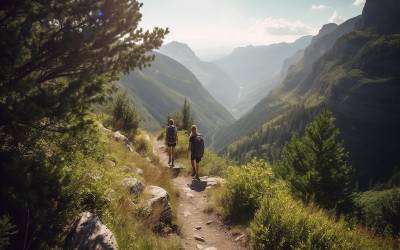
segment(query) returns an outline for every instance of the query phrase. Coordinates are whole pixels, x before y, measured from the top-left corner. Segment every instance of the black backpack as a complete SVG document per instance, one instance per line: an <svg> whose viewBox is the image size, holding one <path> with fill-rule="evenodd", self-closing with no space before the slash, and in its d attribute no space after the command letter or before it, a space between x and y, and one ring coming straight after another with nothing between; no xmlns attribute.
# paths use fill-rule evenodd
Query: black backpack
<svg viewBox="0 0 400 250"><path fill-rule="evenodd" d="M202 158L204 153L204 141L201 135L199 134L200 135L196 135L192 140L192 152L195 157Z"/></svg>
<svg viewBox="0 0 400 250"><path fill-rule="evenodd" d="M171 125L167 127L166 137L167 139L167 143L172 143L170 144L176 143L177 134L177 130L175 126L173 125Z"/></svg>

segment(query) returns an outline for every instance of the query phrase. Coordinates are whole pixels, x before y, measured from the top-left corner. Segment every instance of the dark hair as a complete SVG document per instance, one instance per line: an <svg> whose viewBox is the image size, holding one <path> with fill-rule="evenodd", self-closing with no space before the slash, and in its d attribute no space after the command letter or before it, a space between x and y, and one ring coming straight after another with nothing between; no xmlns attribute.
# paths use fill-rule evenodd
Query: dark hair
<svg viewBox="0 0 400 250"><path fill-rule="evenodd" d="M173 119L169 119L168 123L170 124L168 125L173 125L174 124L174 120Z"/></svg>

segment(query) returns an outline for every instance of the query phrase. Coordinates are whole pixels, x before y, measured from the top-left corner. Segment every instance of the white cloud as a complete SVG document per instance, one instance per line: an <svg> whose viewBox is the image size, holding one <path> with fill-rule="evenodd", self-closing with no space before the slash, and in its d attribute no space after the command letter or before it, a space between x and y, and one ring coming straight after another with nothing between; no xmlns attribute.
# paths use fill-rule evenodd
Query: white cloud
<svg viewBox="0 0 400 250"><path fill-rule="evenodd" d="M301 20L292 21L282 18L278 18L268 17L260 21L257 21L252 28L253 30L257 30L257 32L265 32L271 35L279 36L283 36L287 35L290 36L307 35L312 33L313 31L312 27L303 23Z"/></svg>
<svg viewBox="0 0 400 250"><path fill-rule="evenodd" d="M334 23L338 23L338 24L342 23L345 19L344 17L339 15L337 11L335 10L332 14L332 15L328 20L329 22Z"/></svg>
<svg viewBox="0 0 400 250"><path fill-rule="evenodd" d="M360 6L364 5L366 0L354 0L353 5L356 6Z"/></svg>
<svg viewBox="0 0 400 250"><path fill-rule="evenodd" d="M312 5L311 8L313 10L321 10L329 8L330 7L325 5L319 4L321 5Z"/></svg>

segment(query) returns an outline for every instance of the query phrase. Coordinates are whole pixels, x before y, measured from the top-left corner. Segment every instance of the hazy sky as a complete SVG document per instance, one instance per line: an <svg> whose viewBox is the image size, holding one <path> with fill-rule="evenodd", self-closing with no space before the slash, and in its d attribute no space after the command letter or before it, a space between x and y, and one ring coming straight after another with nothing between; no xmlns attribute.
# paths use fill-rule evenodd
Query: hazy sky
<svg viewBox="0 0 400 250"><path fill-rule="evenodd" d="M347 19L361 14L365 0L141 0L143 4L142 10L143 15L142 26L148 28L156 26L163 27L169 27L171 32L166 38L166 42L173 41L178 41L186 43L201 57L207 59L223 53L227 53L234 47L250 45L265 45L283 41L290 42L304 35L317 33L322 25L331 22L340 23Z"/></svg>

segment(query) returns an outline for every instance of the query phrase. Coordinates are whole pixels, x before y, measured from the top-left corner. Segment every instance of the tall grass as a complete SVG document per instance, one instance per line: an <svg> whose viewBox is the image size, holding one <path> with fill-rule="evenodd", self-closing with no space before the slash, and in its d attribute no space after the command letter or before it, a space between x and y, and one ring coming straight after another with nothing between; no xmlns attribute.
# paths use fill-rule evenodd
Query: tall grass
<svg viewBox="0 0 400 250"><path fill-rule="evenodd" d="M164 188L169 193L173 216L173 223L176 223L176 196L177 192L171 183L169 175L163 167L158 165L155 161L150 162L144 158L143 151L139 153L135 152L130 152L123 142L118 142L113 139L111 134L106 135L104 132L102 139L104 143L105 159L109 159L117 164L114 166L110 166L104 163L93 161L85 161L76 171L77 179L81 180L78 188L87 193L91 204L96 208L98 207L95 212L99 215L102 222L106 224L114 234L118 243L119 249L180 249L180 244L179 237L163 237L151 231L154 225L149 225L147 221L143 218L142 207L139 206L145 197L134 198L127 188L122 185L122 179L129 177L134 177L142 181L147 185L155 185ZM147 154L152 151L150 142L146 141L145 150ZM135 169L139 168L143 170L143 175L138 175ZM144 142L146 139L142 133ZM99 203L104 204L99 207Z"/></svg>
<svg viewBox="0 0 400 250"><path fill-rule="evenodd" d="M200 168L199 166L200 175L205 176L203 175L210 176L217 176L224 177L228 168L228 167L234 165L234 163L226 158L222 157L215 153L210 150L206 149L203 158L199 164ZM189 137L186 132L180 131L178 134L178 141L177 145L175 149L177 159L179 163L183 166L189 171L191 170L190 163L188 156Z"/></svg>
<svg viewBox="0 0 400 250"><path fill-rule="evenodd" d="M301 201L294 198L285 182L274 178L271 167L262 161L254 160L242 167L232 167L228 169L224 184L214 191L212 202L223 215L231 221L246 224L250 221L250 244L255 249L392 249L393 245L391 240L376 237L365 229L359 228L351 228L342 220L338 221L327 212L312 205L304 205Z"/></svg>

